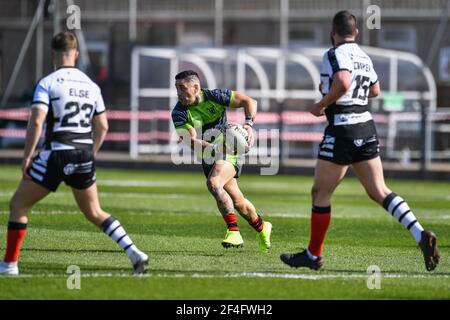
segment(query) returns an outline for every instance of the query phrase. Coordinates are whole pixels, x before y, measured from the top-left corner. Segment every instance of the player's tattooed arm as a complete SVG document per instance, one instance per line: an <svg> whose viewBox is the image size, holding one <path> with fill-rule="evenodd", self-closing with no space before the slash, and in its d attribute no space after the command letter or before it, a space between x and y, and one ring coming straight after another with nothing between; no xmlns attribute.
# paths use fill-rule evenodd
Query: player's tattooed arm
<svg viewBox="0 0 450 320"><path fill-rule="evenodd" d="M195 129L191 127L180 131L179 129L178 133L180 138L180 141L190 146L192 150L204 150L205 148L212 147L212 143L210 143L204 140L200 139L197 138L197 133Z"/></svg>
<svg viewBox="0 0 450 320"><path fill-rule="evenodd" d="M340 70L333 75L333 81L331 87L329 91L320 101L316 103L311 107L310 112L311 113L316 116L320 116L324 114L325 109L330 105L334 103L341 97L350 89L351 83L350 72L346 70Z"/></svg>
<svg viewBox="0 0 450 320"><path fill-rule="evenodd" d="M238 91L234 91L234 98L230 106L232 108L244 108L245 113L246 117L250 117L254 118L256 117L257 109L257 101L250 97Z"/></svg>

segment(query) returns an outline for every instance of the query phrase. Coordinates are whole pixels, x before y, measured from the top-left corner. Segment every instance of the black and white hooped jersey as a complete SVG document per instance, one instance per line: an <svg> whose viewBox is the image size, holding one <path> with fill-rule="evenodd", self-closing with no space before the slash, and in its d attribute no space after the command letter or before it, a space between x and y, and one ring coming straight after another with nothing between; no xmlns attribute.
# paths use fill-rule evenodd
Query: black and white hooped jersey
<svg viewBox="0 0 450 320"><path fill-rule="evenodd" d="M47 111L46 122L45 149L52 150L91 149L93 144L92 133L92 119L94 115L98 115L106 110L100 89L88 76L78 69L74 67L61 67L54 72L40 80L37 84L34 91L32 106Z"/></svg>
<svg viewBox="0 0 450 320"><path fill-rule="evenodd" d="M321 69L321 93L325 96L329 91L331 87L334 74L339 71L346 70L350 72L351 84L349 90L332 105L328 106L325 111L329 124L326 131L329 134L338 135L346 137L364 137L376 134L374 123L368 107L368 100L369 88L378 81L378 77L373 67L372 59L353 41L349 41L340 44L336 47L329 50L324 54Z"/></svg>

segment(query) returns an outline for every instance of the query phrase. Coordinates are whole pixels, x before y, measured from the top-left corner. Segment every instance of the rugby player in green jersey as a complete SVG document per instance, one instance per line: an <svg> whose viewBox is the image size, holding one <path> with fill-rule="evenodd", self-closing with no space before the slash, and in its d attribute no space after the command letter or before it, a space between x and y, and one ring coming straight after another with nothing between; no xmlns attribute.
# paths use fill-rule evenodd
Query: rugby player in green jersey
<svg viewBox="0 0 450 320"><path fill-rule="evenodd" d="M226 108L244 108L246 120L244 127L248 133L248 148L252 147L254 140L252 125L257 111L257 101L239 92L226 89L216 89L212 90L201 88L199 77L197 73L191 70L187 70L176 75L175 84L179 101L172 111L172 119L177 132L182 140L194 150L201 150L203 171L207 179L207 185L208 189L217 202L217 206L227 225L227 231L222 243L225 248L242 247L244 242L240 233L237 221L236 210L257 232L257 238L259 242L259 250L266 253L271 246L270 239L272 228L271 223L263 220L256 212L254 205L244 196L236 182L241 173L243 157L223 147L223 131L227 125Z"/></svg>

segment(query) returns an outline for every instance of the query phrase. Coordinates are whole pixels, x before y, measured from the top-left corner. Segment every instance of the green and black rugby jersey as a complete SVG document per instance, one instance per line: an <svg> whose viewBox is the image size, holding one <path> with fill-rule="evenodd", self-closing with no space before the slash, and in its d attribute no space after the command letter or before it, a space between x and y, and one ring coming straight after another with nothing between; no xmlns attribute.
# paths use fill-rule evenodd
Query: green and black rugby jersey
<svg viewBox="0 0 450 320"><path fill-rule="evenodd" d="M214 138L204 134L210 129L222 130L227 124L226 108L232 105L234 98L235 92L228 89L215 89L211 90L207 89L201 89L201 93L198 100L194 105L183 106L179 101L172 111L172 118L174 125L178 132L184 129L194 128L199 136L204 140L209 142L213 142Z"/></svg>

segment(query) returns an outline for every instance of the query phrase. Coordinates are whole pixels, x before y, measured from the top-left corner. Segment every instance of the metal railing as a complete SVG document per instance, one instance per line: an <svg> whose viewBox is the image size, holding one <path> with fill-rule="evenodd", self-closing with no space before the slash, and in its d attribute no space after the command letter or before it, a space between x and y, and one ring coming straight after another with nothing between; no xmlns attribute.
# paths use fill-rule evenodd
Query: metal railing
<svg viewBox="0 0 450 320"><path fill-rule="evenodd" d="M175 75L180 70L188 68L197 70L201 75L204 87L214 88L223 87L241 91L258 100L260 111L279 116L279 121L270 122L271 127L280 129L282 157L301 157L313 155L325 123L324 119L318 122L308 116L306 109L319 97L320 65L325 48L298 49L260 48L249 47L233 48L198 48L184 49L150 48L134 48L132 55L131 110L135 113L157 109L160 110L161 105L167 105L168 111L177 103L176 92L173 84ZM375 61L375 70L379 66L387 72L379 74L383 91L381 97L372 101L372 107L377 110L378 115L376 119L381 127L380 137L387 156L398 159L405 156L396 141L397 137L396 124L402 120L401 116L383 111L385 92L401 95L408 112L414 114L414 120L420 122L420 106L424 107L429 114L436 111L436 87L434 79L429 70L417 56L407 53L368 47L362 47ZM176 138L169 141L148 141L130 140L130 155L135 158L142 153L170 153L176 146ZM130 136L136 136L144 132L164 129L170 133L174 130L170 122L153 119L148 123L136 117L130 120ZM423 82L415 89L410 87L406 90L400 90L400 84L409 81L399 70L400 63L419 74ZM417 130L418 140L423 140L427 163L432 157L434 139L429 116L423 139L419 137L422 131ZM289 121L289 114L296 119L303 118L296 122ZM442 158L441 153L434 158Z"/></svg>

